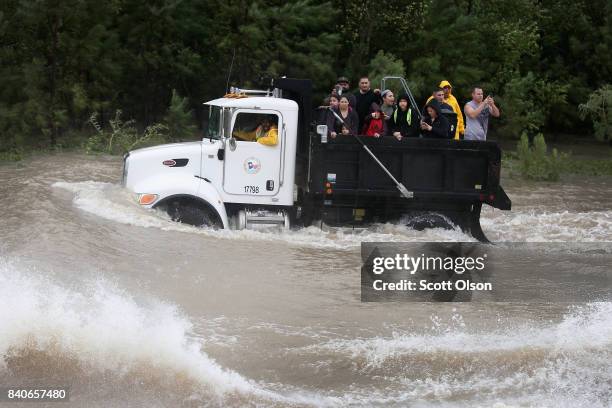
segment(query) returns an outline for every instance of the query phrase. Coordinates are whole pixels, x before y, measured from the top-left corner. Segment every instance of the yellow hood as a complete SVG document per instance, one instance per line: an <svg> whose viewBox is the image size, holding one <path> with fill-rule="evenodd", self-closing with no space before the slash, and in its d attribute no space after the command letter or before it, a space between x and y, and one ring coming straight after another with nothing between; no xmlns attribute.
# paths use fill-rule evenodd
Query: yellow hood
<svg viewBox="0 0 612 408"><path fill-rule="evenodd" d="M447 86L451 88L452 90L452 85L446 80L444 80L440 82L439 87L439 88L443 88Z"/></svg>

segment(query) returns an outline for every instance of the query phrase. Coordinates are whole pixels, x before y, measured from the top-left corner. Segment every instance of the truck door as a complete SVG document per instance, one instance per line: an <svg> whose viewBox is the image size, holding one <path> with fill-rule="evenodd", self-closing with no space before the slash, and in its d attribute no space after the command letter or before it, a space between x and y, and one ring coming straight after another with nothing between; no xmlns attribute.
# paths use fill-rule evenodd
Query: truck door
<svg viewBox="0 0 612 408"><path fill-rule="evenodd" d="M236 111L232 119L231 128L231 134L235 139L235 146L228 142L225 152L223 188L226 193L231 194L250 196L272 196L278 194L281 168L281 155L283 139L282 116L278 111L249 110L244 109Z"/></svg>

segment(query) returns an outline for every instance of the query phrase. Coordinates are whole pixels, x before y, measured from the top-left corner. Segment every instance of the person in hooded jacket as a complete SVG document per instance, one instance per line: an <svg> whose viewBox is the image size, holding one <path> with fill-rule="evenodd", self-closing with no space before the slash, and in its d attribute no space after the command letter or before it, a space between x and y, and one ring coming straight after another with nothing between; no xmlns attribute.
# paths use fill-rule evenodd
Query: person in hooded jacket
<svg viewBox="0 0 612 408"><path fill-rule="evenodd" d="M437 88L432 94L433 99L431 98L427 101L436 100L440 109L440 113L448 120L449 124L449 138L453 139L456 135L456 132L458 119L456 114L451 106L445 102L444 97L444 92L442 88ZM423 112L422 116L427 118L428 114L426 107L423 108Z"/></svg>
<svg viewBox="0 0 612 408"><path fill-rule="evenodd" d="M449 139L449 128L450 126L448 120L441 114L441 110L439 104L436 100L431 100L426 106L427 116L423 117L421 124L421 133L424 138L434 138Z"/></svg>
<svg viewBox="0 0 612 408"><path fill-rule="evenodd" d="M394 112L391 115L390 119L387 121L390 134L398 140L402 140L405 137L419 137L418 125L419 125L417 113L410 107L408 95L403 94L398 99L398 105Z"/></svg>
<svg viewBox="0 0 612 408"><path fill-rule="evenodd" d="M372 103L370 108L370 112L364 119L362 134L366 136L377 137L377 138L383 136L387 134L387 124L382 111L380 107L377 103Z"/></svg>
<svg viewBox="0 0 612 408"><path fill-rule="evenodd" d="M452 87L449 81L444 80L439 83L439 88L443 89L444 95L444 102L451 106L453 110L457 116L457 123L454 140L458 140L462 138L465 132L465 127L463 115L461 108L457 100L453 94L452 96ZM427 101L428 104L433 99L432 95Z"/></svg>

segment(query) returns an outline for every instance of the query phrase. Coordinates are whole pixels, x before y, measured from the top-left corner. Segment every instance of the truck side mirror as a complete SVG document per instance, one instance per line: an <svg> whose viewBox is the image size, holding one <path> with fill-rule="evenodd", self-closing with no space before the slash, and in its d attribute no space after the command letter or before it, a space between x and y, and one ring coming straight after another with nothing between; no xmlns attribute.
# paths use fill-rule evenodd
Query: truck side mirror
<svg viewBox="0 0 612 408"><path fill-rule="evenodd" d="M317 125L316 130L317 134L319 134L321 138L321 143L327 143L327 136L328 130L327 125Z"/></svg>
<svg viewBox="0 0 612 408"><path fill-rule="evenodd" d="M229 139L229 147L231 151L235 151L236 147L237 147L236 140L232 135Z"/></svg>

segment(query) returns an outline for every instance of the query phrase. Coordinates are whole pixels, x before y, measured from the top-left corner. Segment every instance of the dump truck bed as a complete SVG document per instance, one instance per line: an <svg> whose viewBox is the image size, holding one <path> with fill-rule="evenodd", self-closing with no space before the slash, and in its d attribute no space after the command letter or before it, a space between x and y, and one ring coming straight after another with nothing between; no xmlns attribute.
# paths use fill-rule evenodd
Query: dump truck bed
<svg viewBox="0 0 612 408"><path fill-rule="evenodd" d="M346 223L349 216L354 218L357 208L359 221L387 221L410 214L437 213L445 216L480 239L479 234L486 240L480 229L479 218L481 204L487 204L503 210L511 209L511 202L500 185L501 151L495 142L462 141L415 138L405 138L399 141L392 137L359 137L363 142L397 180L413 193L413 198L403 198L396 184L353 136L339 136L322 144L317 134L311 136L309 172L309 194L315 205L320 204L322 209L319 215L328 222Z"/></svg>

